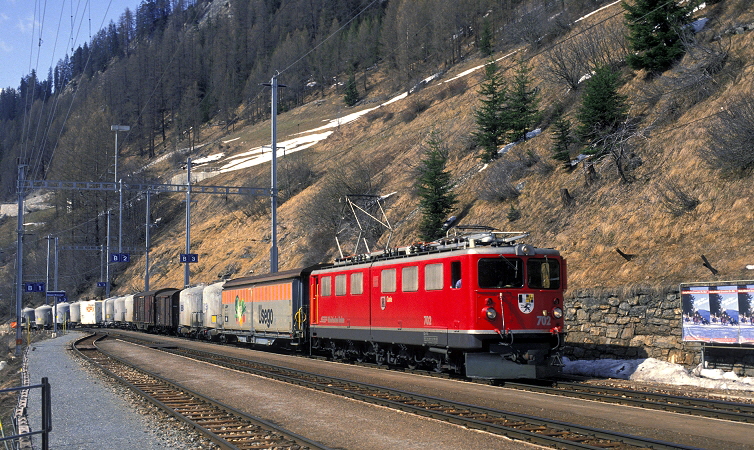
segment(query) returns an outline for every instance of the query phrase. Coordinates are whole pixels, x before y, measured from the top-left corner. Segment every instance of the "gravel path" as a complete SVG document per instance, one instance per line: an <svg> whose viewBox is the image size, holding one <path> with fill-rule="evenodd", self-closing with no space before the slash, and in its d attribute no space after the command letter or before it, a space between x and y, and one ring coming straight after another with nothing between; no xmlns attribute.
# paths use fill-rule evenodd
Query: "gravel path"
<svg viewBox="0 0 754 450"><path fill-rule="evenodd" d="M150 405L126 388L119 387L106 380L99 371L85 364L69 349L69 343L82 335L77 331L51 339L34 343L29 354L28 370L31 384L40 384L42 377L47 377L51 386L53 430L50 435L50 449L109 449L113 450L152 449L193 449L212 448L209 444L201 440L195 433ZM33 431L39 430L41 422L41 389L35 389L30 392L28 407L29 422ZM34 448L41 448L41 435L35 435L33 439Z"/></svg>

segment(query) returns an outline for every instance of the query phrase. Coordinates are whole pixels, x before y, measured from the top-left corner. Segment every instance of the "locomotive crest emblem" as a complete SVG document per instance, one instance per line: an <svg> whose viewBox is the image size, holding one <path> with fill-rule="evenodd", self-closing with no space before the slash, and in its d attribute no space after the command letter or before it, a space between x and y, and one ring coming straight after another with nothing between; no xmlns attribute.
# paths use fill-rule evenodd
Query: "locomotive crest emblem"
<svg viewBox="0 0 754 450"><path fill-rule="evenodd" d="M518 294L518 306L521 312L528 314L533 311L534 303L534 294Z"/></svg>

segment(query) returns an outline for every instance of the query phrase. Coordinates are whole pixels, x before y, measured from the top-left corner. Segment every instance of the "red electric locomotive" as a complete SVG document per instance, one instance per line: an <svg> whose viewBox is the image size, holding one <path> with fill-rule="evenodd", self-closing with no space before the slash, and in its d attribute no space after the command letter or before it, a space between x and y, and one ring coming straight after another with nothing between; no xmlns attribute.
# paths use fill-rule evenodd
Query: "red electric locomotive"
<svg viewBox="0 0 754 450"><path fill-rule="evenodd" d="M333 266L312 271L309 281L310 305L310 336L313 350L328 351L334 358L376 361L380 364L395 364L453 371L474 378L497 379L554 377L561 372L560 348L564 341L563 295L566 288L566 262L556 250L515 243L527 234L497 232L485 227L478 227L473 234L340 260Z"/></svg>

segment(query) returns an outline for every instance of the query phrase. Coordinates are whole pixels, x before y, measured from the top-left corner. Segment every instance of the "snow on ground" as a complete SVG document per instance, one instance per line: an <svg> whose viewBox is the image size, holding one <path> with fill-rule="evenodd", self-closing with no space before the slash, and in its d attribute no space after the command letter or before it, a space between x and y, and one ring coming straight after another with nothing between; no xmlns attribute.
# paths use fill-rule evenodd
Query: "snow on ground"
<svg viewBox="0 0 754 450"><path fill-rule="evenodd" d="M195 165L203 164L219 160L220 159L226 155L223 153L216 153L218 154L213 154L205 157L194 159L192 159L192 163Z"/></svg>
<svg viewBox="0 0 754 450"><path fill-rule="evenodd" d="M269 146L265 147L257 147L239 155L236 155L220 168L220 172L228 172L242 169L269 162L271 161L272 153ZM288 154L308 148L325 139L333 132L328 130L327 132L307 135L276 143L278 150L278 156L282 156Z"/></svg>
<svg viewBox="0 0 754 450"><path fill-rule="evenodd" d="M444 81L444 83L448 83L460 78L464 77L476 71L485 67L486 63L485 64L476 66L463 72L462 72L455 76L449 79ZM505 55L495 60L495 62L501 61L501 60L506 58L518 52L516 50Z"/></svg>
<svg viewBox="0 0 754 450"><path fill-rule="evenodd" d="M720 389L754 391L754 377L738 377L734 372L725 372L720 369L703 369L701 365L690 371L680 365L658 360L653 358L630 360L617 360L613 359L595 360L577 360L573 361L567 358L563 358L564 366L564 373L576 375L623 379L627 380L658 383L683 386L692 386L710 389Z"/></svg>
<svg viewBox="0 0 754 450"><path fill-rule="evenodd" d="M611 3L589 13L577 19L574 23L578 22L585 19L598 12L608 8L616 4L621 2L621 0L617 0L617 1Z"/></svg>

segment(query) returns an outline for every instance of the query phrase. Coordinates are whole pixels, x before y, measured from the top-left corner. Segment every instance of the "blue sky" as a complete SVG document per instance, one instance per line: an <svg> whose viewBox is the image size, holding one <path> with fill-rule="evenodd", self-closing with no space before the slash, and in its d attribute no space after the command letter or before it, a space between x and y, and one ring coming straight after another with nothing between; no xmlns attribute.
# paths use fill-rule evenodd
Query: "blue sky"
<svg viewBox="0 0 754 450"><path fill-rule="evenodd" d="M109 24L110 20L117 21L127 7L135 12L142 0L0 0L0 89L8 87L18 88L22 77L29 74L33 68L41 78L46 78L49 69L74 48L89 42L92 35Z"/></svg>

